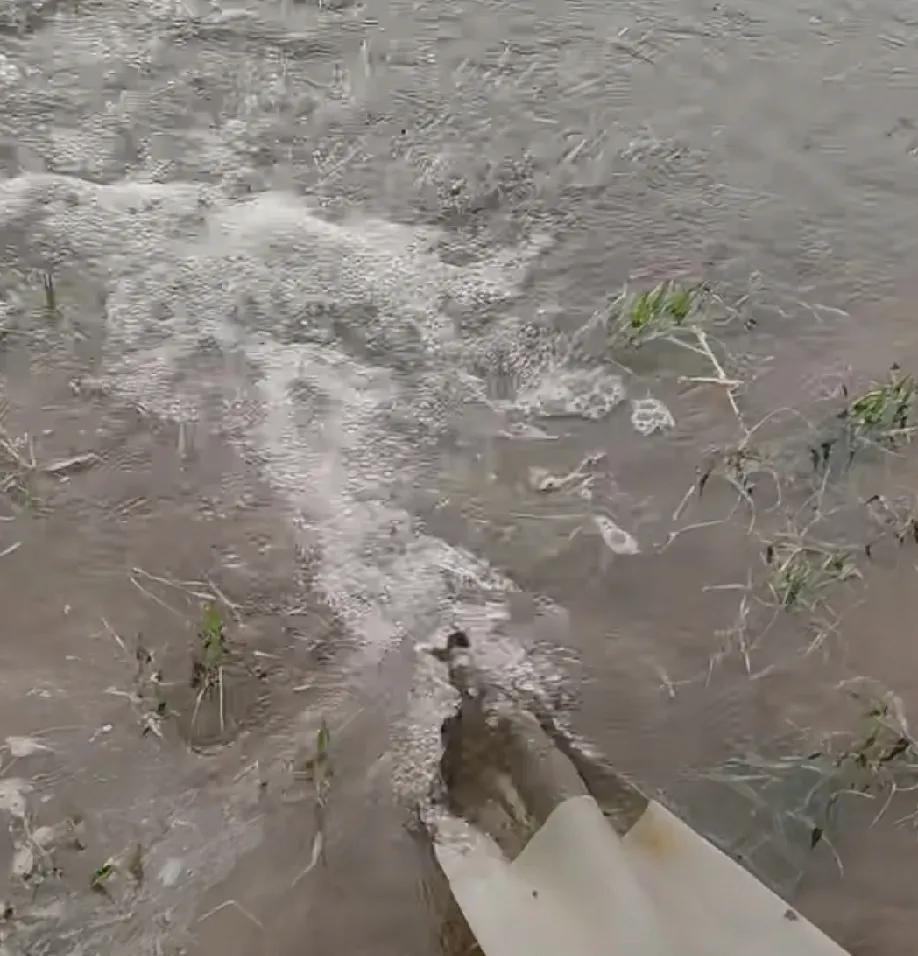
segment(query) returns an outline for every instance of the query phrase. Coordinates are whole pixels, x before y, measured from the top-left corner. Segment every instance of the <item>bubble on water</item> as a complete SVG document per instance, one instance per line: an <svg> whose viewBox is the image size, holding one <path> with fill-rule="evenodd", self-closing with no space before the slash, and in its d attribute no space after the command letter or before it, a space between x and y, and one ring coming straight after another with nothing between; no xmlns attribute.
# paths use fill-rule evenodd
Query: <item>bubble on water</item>
<svg viewBox="0 0 918 956"><path fill-rule="evenodd" d="M32 848L27 844L22 844L16 848L11 864L11 877L24 880L30 876L34 868L34 854Z"/></svg>
<svg viewBox="0 0 918 956"><path fill-rule="evenodd" d="M632 399L631 404L631 423L636 432L646 437L658 432L663 432L675 427L675 420L669 409L660 401L649 396L641 399Z"/></svg>
<svg viewBox="0 0 918 956"><path fill-rule="evenodd" d="M176 884L183 870L183 864L181 859L175 857L171 857L165 861L159 872L158 877L161 883L166 887L171 887Z"/></svg>
<svg viewBox="0 0 918 956"><path fill-rule="evenodd" d="M21 75L20 70L9 58L0 53L0 85L12 85L18 81Z"/></svg>
<svg viewBox="0 0 918 956"><path fill-rule="evenodd" d="M23 736L8 736L5 741L7 747L12 757L26 757L39 752L50 752L52 748L42 744L34 738Z"/></svg>
<svg viewBox="0 0 918 956"><path fill-rule="evenodd" d="M497 433L502 437L513 439L536 441L556 441L558 436L553 435L538 427L526 422L511 422L504 428Z"/></svg>
<svg viewBox="0 0 918 956"><path fill-rule="evenodd" d="M604 515L595 515L593 519L596 526L605 545L614 553L620 555L634 555L640 552L639 544L633 536L621 528L611 519Z"/></svg>
<svg viewBox="0 0 918 956"><path fill-rule="evenodd" d="M0 811L5 811L18 818L24 818L26 813L26 802L25 795L31 791L31 784L19 778L9 778L0 781Z"/></svg>
<svg viewBox="0 0 918 956"><path fill-rule="evenodd" d="M427 804L433 782L437 779L439 763L442 755L441 728L444 720L454 712L459 700L458 693L449 682L446 665L437 660L426 648L419 648L404 716L393 729L391 749L393 757L391 778L394 792L400 801L407 806L422 807Z"/></svg>
<svg viewBox="0 0 918 956"><path fill-rule="evenodd" d="M482 380L468 370L468 344L442 309L444 299L470 307L513 297L528 263L545 245L541 238L458 267L443 261L435 249L441 232L374 219L326 220L299 195L270 192L235 202L207 185L122 183L108 186L31 174L0 185L0 212L14 216L30 233L33 246L66 247L73 260L106 283L106 369L115 389L154 414L184 419L208 399L206 377L188 374L196 357L214 347L243 359L252 376L245 382L247 415L226 424L239 441L256 449L266 477L295 508L301 527L320 557L316 586L362 644L381 648L410 632L436 625L464 589L500 589L506 586L482 561L423 532L402 504L407 489L435 470L435 443L465 405L486 400ZM579 398L581 410L594 415L601 401ZM317 320L326 324L315 337L307 333ZM309 409L300 399L312 395Z"/></svg>
<svg viewBox="0 0 918 956"><path fill-rule="evenodd" d="M558 367L546 372L537 384L521 393L516 404L520 409L546 417L579 417L590 420L600 420L625 400L626 390L622 378L602 367L588 369L567 367Z"/></svg>

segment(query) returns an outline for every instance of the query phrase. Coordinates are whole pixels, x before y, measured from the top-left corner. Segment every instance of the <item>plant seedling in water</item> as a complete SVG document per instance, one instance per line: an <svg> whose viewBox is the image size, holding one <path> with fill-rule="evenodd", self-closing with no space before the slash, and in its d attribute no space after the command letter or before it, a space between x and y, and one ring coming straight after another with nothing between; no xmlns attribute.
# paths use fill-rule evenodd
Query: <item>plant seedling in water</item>
<svg viewBox="0 0 918 956"><path fill-rule="evenodd" d="M821 767L831 782L832 793L827 802L825 814L826 826L830 823L841 797L847 792L875 796L888 792L886 800L873 822L878 822L898 792L909 792L918 789L918 746L909 731L898 699L889 692L880 697L850 691L850 696L866 708L861 732L840 750L817 751L807 757L807 762L814 767ZM823 838L824 827L815 826L812 835L813 846ZM918 815L917 811L897 822L913 821Z"/></svg>
<svg viewBox="0 0 918 956"><path fill-rule="evenodd" d="M918 387L911 375L903 374L895 364L890 371L888 379L885 383L877 383L866 392L849 401L840 416L847 421L853 439L880 442L894 449L901 440L907 441L913 433L912 414L918 392Z"/></svg>
<svg viewBox="0 0 918 956"><path fill-rule="evenodd" d="M296 774L312 781L315 789L317 803L324 804L332 774L330 753L331 737L327 722L323 719L316 735L315 752L305 760L302 771Z"/></svg>
<svg viewBox="0 0 918 956"><path fill-rule="evenodd" d="M681 287L671 282L663 282L653 289L641 293L636 296L630 307L630 324L633 329L643 329L654 323L664 321L679 325L685 321L692 309L694 302L694 289Z"/></svg>
<svg viewBox="0 0 918 956"><path fill-rule="evenodd" d="M722 317L730 314L724 304L705 283L683 284L667 279L651 289L631 294L625 288L611 305L609 340L610 346L625 345L635 349L654 341L664 341L690 352L704 360L711 372L706 375L679 376L681 382L723 386L736 419L743 424L734 393L744 382L727 375L724 365L728 357L721 346L719 357L706 330L713 322L712 306L716 305Z"/></svg>
<svg viewBox="0 0 918 956"><path fill-rule="evenodd" d="M200 706L205 696L212 690L216 690L219 695L221 733L225 729L224 712L224 692L223 669L227 654L223 621L214 603L207 603L203 609L201 625L198 632L198 647L192 665L192 687L198 690L191 726L193 732Z"/></svg>
<svg viewBox="0 0 918 956"><path fill-rule="evenodd" d="M97 892L107 893L107 883L117 870L117 863L112 857L93 872L90 882L91 889Z"/></svg>
<svg viewBox="0 0 918 956"><path fill-rule="evenodd" d="M292 885L296 886L302 878L309 874L324 857L325 830L324 826L325 812L329 790L331 785L332 769L330 754L331 735L324 717L316 736L315 752L306 762L302 775L312 780L314 788L314 804L315 832L310 862L295 878Z"/></svg>
<svg viewBox="0 0 918 956"><path fill-rule="evenodd" d="M202 645L202 661L204 668L211 671L221 666L225 652L224 627L222 619L214 603L210 603L205 606L199 635Z"/></svg>
<svg viewBox="0 0 918 956"><path fill-rule="evenodd" d="M612 339L624 338L630 345L638 346L652 339L669 336L688 322L699 309L703 286L699 285L685 286L671 280L667 280L648 290L631 295L624 292L617 302L619 312L612 334Z"/></svg>
<svg viewBox="0 0 918 956"><path fill-rule="evenodd" d="M316 791L316 800L324 805L330 783L331 771L331 764L329 750L331 741L330 732L326 722L323 718L316 739L316 752L312 762L312 773Z"/></svg>
<svg viewBox="0 0 918 956"><path fill-rule="evenodd" d="M135 654L138 666L135 681L135 705L138 711L143 736L151 734L163 740L162 723L170 714L163 688L163 678L162 671L155 668L154 654L144 646L139 635Z"/></svg>
<svg viewBox="0 0 918 956"><path fill-rule="evenodd" d="M713 477L718 476L728 483L737 492L741 499L750 504L760 476L769 476L778 490L780 480L775 471L762 453L755 449L741 445L737 447L718 450L699 473L695 489L698 496L702 495L709 480Z"/></svg>

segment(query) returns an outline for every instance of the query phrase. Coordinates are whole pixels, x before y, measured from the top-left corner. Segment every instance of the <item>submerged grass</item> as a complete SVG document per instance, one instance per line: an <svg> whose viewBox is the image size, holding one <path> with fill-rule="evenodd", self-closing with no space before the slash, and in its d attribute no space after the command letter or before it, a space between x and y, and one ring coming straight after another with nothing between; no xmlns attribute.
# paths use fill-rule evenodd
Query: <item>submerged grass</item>
<svg viewBox="0 0 918 956"><path fill-rule="evenodd" d="M777 604L786 609L803 609L814 612L825 600L824 591L832 585L862 576L852 551L830 545L823 547L797 541L779 540L766 546L766 563L770 566L769 586Z"/></svg>
<svg viewBox="0 0 918 956"><path fill-rule="evenodd" d="M621 349L642 349L656 342L672 344L697 356L713 374L679 377L678 382L720 385L728 396L739 435L708 454L671 517L677 523L715 479L733 490L722 518L710 514L709 496L704 497L706 514L671 531L660 549L665 551L679 536L723 525L741 515L745 524L738 529L763 558L732 581L705 586L704 591L738 593L740 605L730 626L715 633L721 643L705 672L675 682L663 671L670 698L682 684L707 683L722 660L740 658L751 681L790 666L822 646L828 661L828 637L842 638L843 617L834 606L847 600L844 585L862 581L875 544L884 539L918 543L918 505L915 496L889 501L881 494L862 496L863 471L852 468L856 457L872 448L901 454L918 428L918 381L895 363L886 377L859 391L836 390L819 398L816 424L795 408L776 409L748 428L737 402L745 383L737 370L742 366L714 336L735 317L705 283L685 284L668 280L641 292L622 292L613 304L608 323L610 346ZM874 823L881 819L896 796L918 790L918 745L909 732L900 702L890 694L864 694L850 693L858 705L860 728L852 733L832 732L808 753L790 753L774 760L759 758L754 776L770 794L784 793L788 775L797 774L803 802L786 813L810 835L807 851L825 843L843 866L831 841L847 794L878 801ZM740 760L720 778L742 789L750 783L750 766ZM918 807L895 822L918 824ZM759 366L750 358L747 371L755 375Z"/></svg>
<svg viewBox="0 0 918 956"><path fill-rule="evenodd" d="M839 825L839 811L846 796L853 795L883 801L873 818L873 826L886 814L896 794L918 791L918 746L908 729L901 701L890 692L877 695L844 688L861 709L860 728L837 743L838 735L833 735L824 748L807 755L806 762L820 772L828 785L828 798L825 802L822 818L814 822L811 838L811 847L826 838L828 832ZM900 825L918 819L918 809L896 821Z"/></svg>

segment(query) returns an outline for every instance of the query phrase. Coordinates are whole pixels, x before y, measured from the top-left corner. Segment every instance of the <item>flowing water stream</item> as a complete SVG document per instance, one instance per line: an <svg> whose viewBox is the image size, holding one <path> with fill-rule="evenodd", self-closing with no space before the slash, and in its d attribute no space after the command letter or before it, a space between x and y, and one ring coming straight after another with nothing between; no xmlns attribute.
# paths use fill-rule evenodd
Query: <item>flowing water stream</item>
<svg viewBox="0 0 918 956"><path fill-rule="evenodd" d="M873 496L910 515L918 464L909 445L869 449L846 468L821 472L811 462L852 396L896 364L918 369L913 290L918 208L918 17L906 2L495 0L306 0L0 0L0 739L0 813L11 825L0 841L3 954L432 954L449 944L424 842L412 820L431 788L452 693L426 646L463 627L495 682L557 708L574 733L724 846L738 839L725 765L806 754L859 720L840 683L869 676L875 697L893 691L907 714L918 705L916 551L881 534ZM829 841L811 838L812 819L787 871L773 824L785 810L779 799L741 835L751 866L856 956L910 953L916 929L914 799L866 794ZM706 283L721 310L710 338L736 387L725 387L704 355L665 345L611 355L602 325L616 294L670 280ZM816 500L821 548L857 555L857 572L797 614L769 605L767 547L809 529ZM745 437L781 481L750 504L730 481L697 481ZM313 810L317 739L333 766L319 844Z"/></svg>

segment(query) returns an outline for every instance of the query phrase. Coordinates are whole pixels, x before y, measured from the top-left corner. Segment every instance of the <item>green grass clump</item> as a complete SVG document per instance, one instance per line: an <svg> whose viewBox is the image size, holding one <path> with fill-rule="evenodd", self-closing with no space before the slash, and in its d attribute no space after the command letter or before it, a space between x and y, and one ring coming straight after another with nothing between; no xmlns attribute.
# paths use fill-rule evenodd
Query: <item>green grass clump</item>
<svg viewBox="0 0 918 956"><path fill-rule="evenodd" d="M853 437L882 443L892 447L909 439L914 430L913 413L918 393L918 388L912 376L901 372L898 366L893 366L886 382L874 384L870 389L849 401L840 416L848 422Z"/></svg>
<svg viewBox="0 0 918 956"><path fill-rule="evenodd" d="M224 631L224 623L214 603L208 603L203 607L201 623L198 632L198 643L192 661L191 686L198 691L191 726L193 733L201 703L212 691L218 694L221 732L224 728L224 690L223 669L227 660L228 652Z"/></svg>
<svg viewBox="0 0 918 956"><path fill-rule="evenodd" d="M772 568L769 585L779 605L789 610L800 607L813 610L821 603L823 590L833 584L861 576L851 553L845 549L792 546L784 544L771 544L766 550L766 561Z"/></svg>
<svg viewBox="0 0 918 956"><path fill-rule="evenodd" d="M673 280L666 280L651 289L632 294L625 293L618 303L618 313L612 334L615 339L624 337L631 345L638 345L655 338L671 334L690 320L699 309L701 297L704 291L701 285L684 285Z"/></svg>
<svg viewBox="0 0 918 956"><path fill-rule="evenodd" d="M90 879L90 885L91 889L97 892L105 892L108 881L115 875L117 868L116 860L110 859L94 871Z"/></svg>
<svg viewBox="0 0 918 956"><path fill-rule="evenodd" d="M199 660L205 671L212 672L222 665L226 652L223 621L216 607L212 602L205 606L202 616L202 621L198 636L201 643L201 652Z"/></svg>

